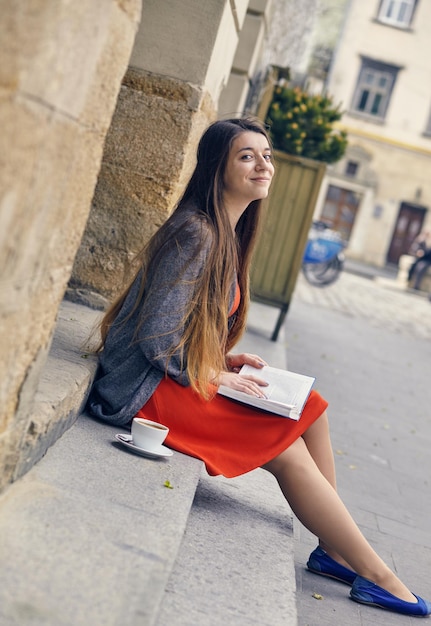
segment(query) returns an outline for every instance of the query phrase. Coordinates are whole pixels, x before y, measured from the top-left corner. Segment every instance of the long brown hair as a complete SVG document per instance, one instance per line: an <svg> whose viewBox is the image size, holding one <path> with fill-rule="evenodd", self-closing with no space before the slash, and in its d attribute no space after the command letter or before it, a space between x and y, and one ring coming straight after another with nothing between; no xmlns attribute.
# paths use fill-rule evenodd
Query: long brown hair
<svg viewBox="0 0 431 626"><path fill-rule="evenodd" d="M209 244L209 252L204 266L195 285L194 295L185 312L183 322L185 330L179 345L172 346L172 350L168 357L179 351L186 356L184 360L191 386L205 398L209 397L208 384L215 375L226 368L225 356L244 332L249 302L249 272L252 254L261 222L261 200L252 201L239 219L234 234L231 227L228 214L223 205L224 177L226 165L233 141L241 133L250 131L264 134L270 146L270 140L262 123L255 118L247 117L216 121L208 128L200 140L197 152L197 164L183 195L171 216L151 238L139 257L140 267L132 282L107 311L101 323L101 351L137 275L141 273L140 288L132 310L125 321L129 320L140 306L146 293L148 276L160 257L173 247L181 244L192 221L201 223L202 229L201 242L196 254ZM241 293L240 305L228 329L227 319L232 297L232 284L236 274Z"/></svg>

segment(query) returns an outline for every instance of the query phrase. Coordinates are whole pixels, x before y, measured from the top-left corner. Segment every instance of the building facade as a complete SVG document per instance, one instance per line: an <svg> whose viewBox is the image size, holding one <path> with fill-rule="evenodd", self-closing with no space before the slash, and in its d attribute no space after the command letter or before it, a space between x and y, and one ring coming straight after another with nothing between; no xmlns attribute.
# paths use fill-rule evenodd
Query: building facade
<svg viewBox="0 0 431 626"><path fill-rule="evenodd" d="M378 266L397 265L401 255L407 253L413 240L420 231L431 226L431 58L429 54L429 34L431 27L431 3L426 0L349 0L338 42L335 48L325 87L344 112L340 125L348 132L349 146L343 159L328 169L317 203L315 217L323 220L341 232L348 243L347 256Z"/></svg>

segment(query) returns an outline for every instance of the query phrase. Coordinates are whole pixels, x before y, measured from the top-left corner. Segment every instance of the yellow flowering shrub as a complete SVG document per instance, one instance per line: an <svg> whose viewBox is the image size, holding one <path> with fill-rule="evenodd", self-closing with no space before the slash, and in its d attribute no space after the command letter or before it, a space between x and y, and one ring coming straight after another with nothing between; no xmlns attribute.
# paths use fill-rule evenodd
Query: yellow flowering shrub
<svg viewBox="0 0 431 626"><path fill-rule="evenodd" d="M297 87L285 87L277 86L274 91L272 102L269 109L266 121L269 127L272 141L275 149L291 154L329 163L336 162L343 156L347 146L347 135L345 131L334 128L334 122L340 120L342 115L339 106L334 107L331 97L324 95L311 95Z"/></svg>

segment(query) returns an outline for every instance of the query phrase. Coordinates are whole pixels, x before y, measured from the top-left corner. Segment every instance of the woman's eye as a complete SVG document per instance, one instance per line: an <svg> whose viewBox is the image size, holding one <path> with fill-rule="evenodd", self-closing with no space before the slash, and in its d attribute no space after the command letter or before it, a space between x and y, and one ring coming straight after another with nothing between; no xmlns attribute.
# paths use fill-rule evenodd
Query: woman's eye
<svg viewBox="0 0 431 626"><path fill-rule="evenodd" d="M251 160L255 158L253 154L244 154L241 156L241 160L247 161ZM271 162L272 160L272 156L269 152L268 154L264 154L263 157L267 162Z"/></svg>

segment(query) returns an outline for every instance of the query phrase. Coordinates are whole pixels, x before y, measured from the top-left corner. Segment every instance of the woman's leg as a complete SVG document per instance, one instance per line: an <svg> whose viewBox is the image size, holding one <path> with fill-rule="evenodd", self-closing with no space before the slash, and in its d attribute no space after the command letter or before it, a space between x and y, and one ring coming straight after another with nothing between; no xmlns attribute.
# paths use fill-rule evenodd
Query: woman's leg
<svg viewBox="0 0 431 626"><path fill-rule="evenodd" d="M325 477L314 460L303 438L299 438L290 447L263 467L275 476L291 508L300 521L312 532L344 559L354 571L407 602L416 602L415 598L375 552L367 542L342 502L333 486Z"/></svg>
<svg viewBox="0 0 431 626"><path fill-rule="evenodd" d="M333 450L330 435L329 422L326 410L307 430L302 436L309 452L320 471L336 490L336 475Z"/></svg>
<svg viewBox="0 0 431 626"><path fill-rule="evenodd" d="M413 289L419 290L422 280L425 275L427 271L429 266L429 261L420 259L416 266L414 276L414 280Z"/></svg>
<svg viewBox="0 0 431 626"><path fill-rule="evenodd" d="M419 264L420 258L416 258L412 263L409 269L408 274L408 281L409 283L412 279L415 273L418 262Z"/></svg>
<svg viewBox="0 0 431 626"><path fill-rule="evenodd" d="M330 484L336 491L336 475L334 457L330 436L329 421L325 411L307 430L302 436L305 443L310 454L320 471ZM328 545L319 536L319 544L331 557L344 566L349 567L348 563L332 548Z"/></svg>

